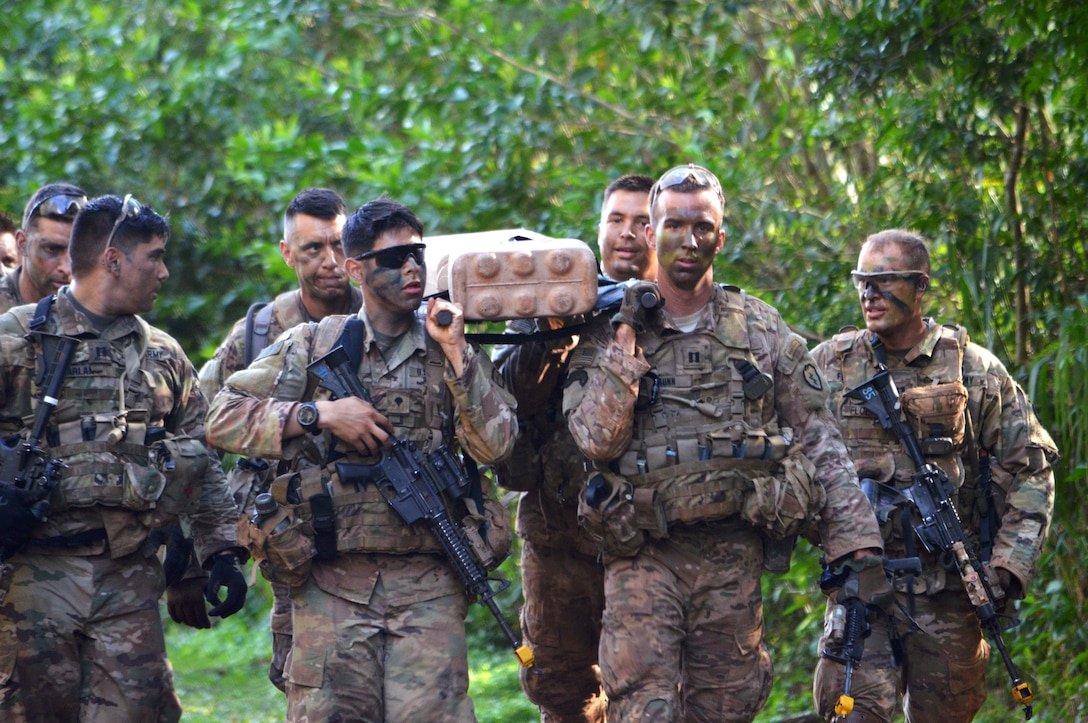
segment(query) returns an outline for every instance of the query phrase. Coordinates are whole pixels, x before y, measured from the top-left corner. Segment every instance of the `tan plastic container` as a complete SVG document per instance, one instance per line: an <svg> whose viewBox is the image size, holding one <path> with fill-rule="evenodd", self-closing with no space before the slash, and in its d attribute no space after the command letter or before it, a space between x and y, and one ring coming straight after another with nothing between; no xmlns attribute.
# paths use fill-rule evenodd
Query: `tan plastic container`
<svg viewBox="0 0 1088 723"><path fill-rule="evenodd" d="M500 241L487 241L450 252L448 260L449 298L462 307L467 320L480 321L572 315L591 311L597 299L597 268L594 253L584 242L574 239L556 239L518 230L517 234Z"/></svg>

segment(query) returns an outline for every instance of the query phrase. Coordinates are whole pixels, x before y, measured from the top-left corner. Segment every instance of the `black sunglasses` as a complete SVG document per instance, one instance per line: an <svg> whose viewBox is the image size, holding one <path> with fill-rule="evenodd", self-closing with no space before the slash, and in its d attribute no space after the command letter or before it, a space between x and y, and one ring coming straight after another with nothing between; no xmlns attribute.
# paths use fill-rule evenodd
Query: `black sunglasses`
<svg viewBox="0 0 1088 723"><path fill-rule="evenodd" d="M400 269L410 256L418 266L424 266L424 253L426 245L422 243L414 243L395 246L385 249L368 251L352 258L358 261L373 258L378 267L389 269Z"/></svg>
<svg viewBox="0 0 1088 723"><path fill-rule="evenodd" d="M690 182L700 188L708 188L716 192L720 199L725 200L719 180L708 169L690 163L684 166L675 167L665 172L653 187L651 195L651 207L660 193L660 192Z"/></svg>
<svg viewBox="0 0 1088 723"><path fill-rule="evenodd" d="M35 215L47 217L74 217L88 202L86 195L57 194L39 200L27 213L23 223L24 228Z"/></svg>
<svg viewBox="0 0 1088 723"><path fill-rule="evenodd" d="M121 207L121 212L114 224L107 241L105 248L107 249L111 247L115 239L118 230L123 221L130 219L135 219L141 212L143 207L131 194L127 194L124 198Z"/></svg>

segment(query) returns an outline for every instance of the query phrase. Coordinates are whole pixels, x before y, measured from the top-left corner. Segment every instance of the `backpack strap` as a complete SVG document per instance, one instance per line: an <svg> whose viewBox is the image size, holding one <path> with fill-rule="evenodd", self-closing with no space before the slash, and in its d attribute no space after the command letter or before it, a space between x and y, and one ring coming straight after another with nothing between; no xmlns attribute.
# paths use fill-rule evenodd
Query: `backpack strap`
<svg viewBox="0 0 1088 723"><path fill-rule="evenodd" d="M252 362L268 344L273 306L271 302L258 302L250 305L245 318L245 366L249 366Z"/></svg>

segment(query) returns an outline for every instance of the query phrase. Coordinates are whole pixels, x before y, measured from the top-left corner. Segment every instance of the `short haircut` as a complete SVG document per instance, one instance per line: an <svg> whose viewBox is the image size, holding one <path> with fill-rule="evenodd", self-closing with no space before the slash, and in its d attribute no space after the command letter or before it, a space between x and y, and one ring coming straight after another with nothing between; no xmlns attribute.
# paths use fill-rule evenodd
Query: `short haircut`
<svg viewBox="0 0 1088 723"><path fill-rule="evenodd" d="M288 227L296 216L300 214L323 220L332 220L341 215L346 215L346 205L342 197L335 191L331 189L318 187L310 187L299 192L289 203L284 214L284 236L288 235Z"/></svg>
<svg viewBox="0 0 1088 723"><path fill-rule="evenodd" d="M78 214L73 225L69 248L73 276L77 277L88 272L94 268L105 249L106 243L122 211L122 198L111 195L93 198ZM140 244L150 242L155 238L162 238L164 242L169 239L169 227L164 217L160 215L147 206L142 205L138 214L121 222L113 239L113 246L127 255Z"/></svg>
<svg viewBox="0 0 1088 723"><path fill-rule="evenodd" d="M890 244L896 244L901 248L911 270L921 271L928 275L930 274L930 256L927 241L918 233L911 231L899 229L891 229L878 232L867 237L864 245L879 249Z"/></svg>
<svg viewBox="0 0 1088 723"><path fill-rule="evenodd" d="M658 219L656 207L659 198L664 190L686 193L691 193L709 190L716 192L720 206L724 214L724 193L719 179L714 174L704 167L690 163L685 165L672 168L665 172L654 184L650 194L650 215L651 221L655 226Z"/></svg>
<svg viewBox="0 0 1088 723"><path fill-rule="evenodd" d="M611 195L617 191L641 192L649 194L655 183L655 179L647 175L641 174L625 174L614 180L607 186L603 194L602 205L606 204Z"/></svg>
<svg viewBox="0 0 1088 723"><path fill-rule="evenodd" d="M345 256L350 258L371 250L379 236L388 231L409 228L422 238L423 234L423 225L416 215L408 208L390 199L381 197L359 207L347 220L343 228L341 240Z"/></svg>
<svg viewBox="0 0 1088 723"><path fill-rule="evenodd" d="M0 234L9 233L14 234L17 229L14 219L6 213L0 212Z"/></svg>
<svg viewBox="0 0 1088 723"><path fill-rule="evenodd" d="M35 219L41 216L70 223L74 220L76 213L59 215L42 213L41 209L31 218L31 213L37 205L47 199L57 195L86 196L85 191L74 184L63 182L52 182L41 187L31 196L24 209L22 227L25 231L29 231L36 227Z"/></svg>

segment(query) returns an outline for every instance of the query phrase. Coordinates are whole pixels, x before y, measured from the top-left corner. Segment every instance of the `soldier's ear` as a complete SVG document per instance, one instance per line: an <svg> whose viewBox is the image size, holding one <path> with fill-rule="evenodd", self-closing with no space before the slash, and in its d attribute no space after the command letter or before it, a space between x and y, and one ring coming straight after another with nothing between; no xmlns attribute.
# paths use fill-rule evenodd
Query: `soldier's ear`
<svg viewBox="0 0 1088 723"><path fill-rule="evenodd" d="M928 276L924 275L921 275L916 282L916 287L919 293L924 293L928 290L930 281Z"/></svg>

